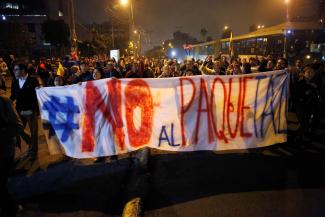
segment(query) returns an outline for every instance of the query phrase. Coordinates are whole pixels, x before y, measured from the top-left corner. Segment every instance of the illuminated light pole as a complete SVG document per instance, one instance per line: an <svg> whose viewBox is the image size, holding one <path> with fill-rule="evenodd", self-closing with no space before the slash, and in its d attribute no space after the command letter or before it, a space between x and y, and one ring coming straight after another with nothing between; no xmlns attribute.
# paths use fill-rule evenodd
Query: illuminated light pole
<svg viewBox="0 0 325 217"><path fill-rule="evenodd" d="M289 8L290 0L285 0L286 8L286 21L289 22L290 22Z"/></svg>
<svg viewBox="0 0 325 217"><path fill-rule="evenodd" d="M129 4L130 10L130 20L131 25L130 32L132 32L136 35L138 33L135 27L134 14L133 4L133 0L120 0L120 5L124 6L122 7L127 7ZM139 43L139 50L141 53L141 42L140 40ZM141 40L141 34L139 30L139 39Z"/></svg>
<svg viewBox="0 0 325 217"><path fill-rule="evenodd" d="M287 56L287 51L286 47L287 43L287 34L290 34L291 32L291 30L288 30L288 32L285 28L284 33L284 48L283 57L286 58ZM290 0L284 0L286 5L286 21L287 23L290 22L289 9Z"/></svg>
<svg viewBox="0 0 325 217"><path fill-rule="evenodd" d="M231 29L230 29L228 25L225 25L223 29L224 29L224 34L229 31L230 35L229 44L229 53L231 57L233 54L232 41L233 43L233 33Z"/></svg>
<svg viewBox="0 0 325 217"><path fill-rule="evenodd" d="M120 4L123 6L127 6L128 4L128 0L120 0Z"/></svg>
<svg viewBox="0 0 325 217"><path fill-rule="evenodd" d="M137 42L138 46L137 49L138 47L138 54L141 54L142 46L142 42L141 44L142 38L142 34L141 30L137 31L139 30L135 30L132 32L136 35L138 35L138 44Z"/></svg>
<svg viewBox="0 0 325 217"><path fill-rule="evenodd" d="M74 51L77 51L77 39L75 23L75 13L74 4L74 0L69 0L69 5L68 3L69 9L69 24L71 35L71 44L72 48L70 48Z"/></svg>

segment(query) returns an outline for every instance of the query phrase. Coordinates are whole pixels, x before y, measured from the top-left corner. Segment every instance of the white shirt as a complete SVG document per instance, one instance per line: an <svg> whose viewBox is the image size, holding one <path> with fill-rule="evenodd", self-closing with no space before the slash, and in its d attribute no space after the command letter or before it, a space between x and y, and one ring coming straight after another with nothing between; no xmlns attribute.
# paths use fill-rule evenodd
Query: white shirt
<svg viewBox="0 0 325 217"><path fill-rule="evenodd" d="M25 83L28 76L28 75L27 73L25 77L20 77L19 80L19 85L21 89L24 85L24 83Z"/></svg>

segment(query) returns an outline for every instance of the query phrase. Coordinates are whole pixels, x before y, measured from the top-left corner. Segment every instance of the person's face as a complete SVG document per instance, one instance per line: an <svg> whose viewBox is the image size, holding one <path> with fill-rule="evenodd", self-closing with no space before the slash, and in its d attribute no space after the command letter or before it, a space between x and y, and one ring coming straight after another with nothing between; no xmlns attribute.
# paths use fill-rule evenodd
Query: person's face
<svg viewBox="0 0 325 217"><path fill-rule="evenodd" d="M172 75L176 70L176 66L177 65L173 64L169 66L169 71Z"/></svg>
<svg viewBox="0 0 325 217"><path fill-rule="evenodd" d="M110 71L112 71L114 67L113 63L109 63L107 66L107 70Z"/></svg>
<svg viewBox="0 0 325 217"><path fill-rule="evenodd" d="M270 59L267 63L267 68L269 69L273 69L274 67L274 65L272 61Z"/></svg>
<svg viewBox="0 0 325 217"><path fill-rule="evenodd" d="M133 72L137 72L139 68L139 67L138 63L134 63L132 66L132 70Z"/></svg>
<svg viewBox="0 0 325 217"><path fill-rule="evenodd" d="M193 76L193 72L191 71L187 71L186 74L186 76Z"/></svg>
<svg viewBox="0 0 325 217"><path fill-rule="evenodd" d="M188 61L186 67L187 65L187 69L193 69L194 63L193 61Z"/></svg>
<svg viewBox="0 0 325 217"><path fill-rule="evenodd" d="M237 63L235 63L233 69L234 69L234 73L238 73L241 69L240 70L240 65Z"/></svg>
<svg viewBox="0 0 325 217"><path fill-rule="evenodd" d="M62 79L60 77L56 77L54 80L54 85L57 86L62 86L63 84Z"/></svg>
<svg viewBox="0 0 325 217"><path fill-rule="evenodd" d="M84 70L82 71L87 72L90 70L90 66L87 64L84 65Z"/></svg>
<svg viewBox="0 0 325 217"><path fill-rule="evenodd" d="M95 70L93 76L94 79L97 80L101 79L102 77L101 78L101 73L97 70Z"/></svg>
<svg viewBox="0 0 325 217"><path fill-rule="evenodd" d="M305 76L306 80L310 80L312 78L313 74L313 70L310 68L306 68L304 71L304 78Z"/></svg>
<svg viewBox="0 0 325 217"><path fill-rule="evenodd" d="M85 64L81 64L80 67L81 73L84 73L85 71Z"/></svg>
<svg viewBox="0 0 325 217"><path fill-rule="evenodd" d="M15 66L14 67L14 74L16 78L17 79L24 76L25 74L24 70L20 70L19 66L17 65Z"/></svg>
<svg viewBox="0 0 325 217"><path fill-rule="evenodd" d="M296 66L297 68L301 68L302 67L302 63L301 60L297 60L296 62Z"/></svg>
<svg viewBox="0 0 325 217"><path fill-rule="evenodd" d="M221 66L221 65L220 61L215 61L214 64L214 69L218 71L220 70Z"/></svg>
<svg viewBox="0 0 325 217"><path fill-rule="evenodd" d="M285 68L285 64L284 60L280 59L277 61L276 68L277 69L284 69Z"/></svg>
<svg viewBox="0 0 325 217"><path fill-rule="evenodd" d="M125 65L125 61L123 60L120 61L120 66L124 67Z"/></svg>

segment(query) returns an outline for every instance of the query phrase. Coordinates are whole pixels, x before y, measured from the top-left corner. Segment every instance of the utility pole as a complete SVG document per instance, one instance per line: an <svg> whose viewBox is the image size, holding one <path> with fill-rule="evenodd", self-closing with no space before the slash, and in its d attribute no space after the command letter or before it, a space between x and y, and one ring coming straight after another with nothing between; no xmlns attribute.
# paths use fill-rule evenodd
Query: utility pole
<svg viewBox="0 0 325 217"><path fill-rule="evenodd" d="M114 27L114 23L113 18L112 16L111 28L111 32L112 44L112 48L115 49L115 42Z"/></svg>
<svg viewBox="0 0 325 217"><path fill-rule="evenodd" d="M71 50L76 51L77 51L77 38L75 22L75 15L74 0L67 0L69 1L68 5L69 9L69 18L70 36L71 46Z"/></svg>

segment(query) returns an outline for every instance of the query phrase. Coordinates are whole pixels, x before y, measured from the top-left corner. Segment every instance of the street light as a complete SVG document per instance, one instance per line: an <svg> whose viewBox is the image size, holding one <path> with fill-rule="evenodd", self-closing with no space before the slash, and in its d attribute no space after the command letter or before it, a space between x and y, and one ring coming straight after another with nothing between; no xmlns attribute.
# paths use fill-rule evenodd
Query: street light
<svg viewBox="0 0 325 217"><path fill-rule="evenodd" d="M290 0L284 0L286 5L286 20L288 23L290 18L289 15L289 8Z"/></svg>
<svg viewBox="0 0 325 217"><path fill-rule="evenodd" d="M134 14L134 4L133 6L134 0L120 0L120 4L124 7L125 7L129 6L130 10L130 25L131 23L130 33L130 35L132 31L136 36L138 33L139 41L138 40L139 49L139 53L141 53L141 33L139 30L139 35L138 32L135 27Z"/></svg>
<svg viewBox="0 0 325 217"><path fill-rule="evenodd" d="M173 50L171 52L171 56L174 57L175 57L177 53L175 52L177 51Z"/></svg>
<svg viewBox="0 0 325 217"><path fill-rule="evenodd" d="M225 27L224 25L224 30L228 30L229 28L230 27L226 25Z"/></svg>
<svg viewBox="0 0 325 217"><path fill-rule="evenodd" d="M120 4L123 6L127 6L129 2L128 0L120 0Z"/></svg>

